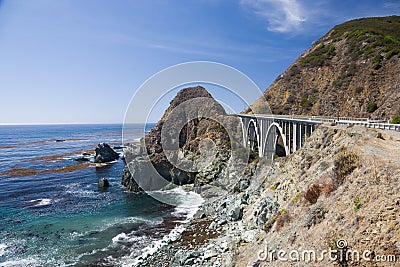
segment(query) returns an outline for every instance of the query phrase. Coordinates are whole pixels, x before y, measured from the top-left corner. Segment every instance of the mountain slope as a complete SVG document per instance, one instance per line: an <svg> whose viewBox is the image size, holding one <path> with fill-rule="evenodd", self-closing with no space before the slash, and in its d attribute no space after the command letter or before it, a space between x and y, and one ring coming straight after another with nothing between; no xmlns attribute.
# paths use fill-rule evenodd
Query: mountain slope
<svg viewBox="0 0 400 267"><path fill-rule="evenodd" d="M400 16L392 16L391 17L371 18L358 19L344 23L335 27L323 37L314 43L311 48L306 51L281 75L273 83L265 92L263 96L253 104L253 109L262 104L266 99L274 114L297 114L335 116L370 117L389 118L400 112Z"/></svg>

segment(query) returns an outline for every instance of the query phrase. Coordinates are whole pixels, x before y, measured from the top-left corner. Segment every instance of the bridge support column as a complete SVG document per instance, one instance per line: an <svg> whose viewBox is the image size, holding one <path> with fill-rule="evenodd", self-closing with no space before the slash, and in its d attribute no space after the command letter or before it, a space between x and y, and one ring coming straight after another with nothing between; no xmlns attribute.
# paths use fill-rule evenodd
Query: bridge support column
<svg viewBox="0 0 400 267"><path fill-rule="evenodd" d="M299 128L299 136L298 140L299 138L298 142L299 146L298 144L298 148L299 150L302 146L302 142L303 144L302 139L303 133L302 128L302 124L298 124Z"/></svg>
<svg viewBox="0 0 400 267"><path fill-rule="evenodd" d="M297 151L297 125L294 123L292 123L293 133L293 152Z"/></svg>
<svg viewBox="0 0 400 267"><path fill-rule="evenodd" d="M288 153L290 154L292 149L291 144L291 138L292 140L291 133L291 124L288 122L286 123L287 127L287 132L286 130L287 139Z"/></svg>
<svg viewBox="0 0 400 267"><path fill-rule="evenodd" d="M307 126L306 124L307 132L307 137L309 137L312 133L312 125L308 124Z"/></svg>

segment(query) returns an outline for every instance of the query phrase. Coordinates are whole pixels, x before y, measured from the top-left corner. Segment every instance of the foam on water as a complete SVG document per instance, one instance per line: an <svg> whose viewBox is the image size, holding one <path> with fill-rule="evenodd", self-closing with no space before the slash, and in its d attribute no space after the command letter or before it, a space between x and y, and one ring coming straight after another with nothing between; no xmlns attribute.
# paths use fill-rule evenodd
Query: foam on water
<svg viewBox="0 0 400 267"><path fill-rule="evenodd" d="M32 266L36 266L38 265L38 261L34 259L23 259L19 260L16 260L8 261L1 263L1 266L4 267L19 267Z"/></svg>
<svg viewBox="0 0 400 267"><path fill-rule="evenodd" d="M6 248L9 247L5 244L0 243L0 257L4 255L6 252Z"/></svg>
<svg viewBox="0 0 400 267"><path fill-rule="evenodd" d="M34 207L38 207L47 206L51 204L52 204L52 200L51 199L43 198L44 199L40 199L30 200L29 202L34 204Z"/></svg>
<svg viewBox="0 0 400 267"><path fill-rule="evenodd" d="M179 221L179 225L175 226L168 235L164 236L161 240L155 240L150 244L141 250L141 255L134 257L133 251L129 257L125 257L119 262L123 266L137 266L147 257L153 254L161 248L171 242L176 240L182 233L185 229L185 223L187 223L191 220L198 210L200 206L205 200L198 194L193 192L184 191L180 186L176 188L171 190L166 191L162 191L163 194L170 194L179 199L180 204L176 206L175 210L172 214L176 216L184 216L186 220ZM118 235L118 239L124 235Z"/></svg>

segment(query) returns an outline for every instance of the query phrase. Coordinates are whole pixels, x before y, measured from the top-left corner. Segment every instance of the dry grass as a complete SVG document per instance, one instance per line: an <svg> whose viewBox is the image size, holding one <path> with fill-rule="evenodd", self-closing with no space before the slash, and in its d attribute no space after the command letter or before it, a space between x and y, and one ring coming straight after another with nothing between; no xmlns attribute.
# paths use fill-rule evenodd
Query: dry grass
<svg viewBox="0 0 400 267"><path fill-rule="evenodd" d="M276 230L277 232L284 227L284 225L289 223L291 221L291 217L287 211L282 211L276 218L275 223L276 221Z"/></svg>
<svg viewBox="0 0 400 267"><path fill-rule="evenodd" d="M359 157L357 154L348 151L344 148L339 154L336 158L334 162L334 170L337 176L338 181L340 184L344 182L345 178L354 171L357 167L359 163Z"/></svg>
<svg viewBox="0 0 400 267"><path fill-rule="evenodd" d="M316 184L312 184L304 194L304 198L310 203L312 204L316 203L321 193L321 189L319 184L315 183Z"/></svg>

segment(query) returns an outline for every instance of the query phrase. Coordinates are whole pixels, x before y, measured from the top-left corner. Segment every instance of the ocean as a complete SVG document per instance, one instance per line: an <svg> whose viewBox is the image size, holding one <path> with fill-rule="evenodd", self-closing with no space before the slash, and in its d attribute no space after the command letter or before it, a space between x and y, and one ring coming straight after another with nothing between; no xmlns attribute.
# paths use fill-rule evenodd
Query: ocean
<svg viewBox="0 0 400 267"><path fill-rule="evenodd" d="M105 142L117 148L121 146L122 125L26 125L22 126L0 126L0 266L131 266L140 265L140 257L153 252L169 240L175 238L183 229L183 225L196 210L179 207L173 207L163 204L143 193L127 192L120 184L124 163L121 159L106 165L97 165L93 163L93 151L98 143ZM172 197L181 199L182 203L200 201L196 196L176 190L170 193ZM131 135L138 139L144 135L144 125L131 125ZM106 189L97 188L99 178L107 178L111 186ZM89 161L75 161L84 154ZM147 131L155 125L147 125ZM122 149L115 149L122 155Z"/></svg>

